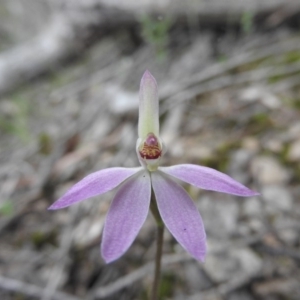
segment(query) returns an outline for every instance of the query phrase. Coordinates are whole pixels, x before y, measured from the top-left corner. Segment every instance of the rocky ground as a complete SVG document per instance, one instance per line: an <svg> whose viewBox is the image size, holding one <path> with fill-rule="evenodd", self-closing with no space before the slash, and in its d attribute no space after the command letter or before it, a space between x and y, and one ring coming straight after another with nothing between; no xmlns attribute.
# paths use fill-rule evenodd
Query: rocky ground
<svg viewBox="0 0 300 300"><path fill-rule="evenodd" d="M146 17L134 28L116 30L89 48L77 59L67 63L2 97L0 103L0 295L0 299L59 299L146 299L151 285L155 243L154 219L150 215L133 245L123 257L107 266L100 257L99 246L103 225L113 192L60 211L47 211L47 207L77 181L90 172L112 166L134 166L138 164L135 152L139 80L145 69L149 69L158 81L160 91L161 135L168 149L163 160L164 165L194 163L216 168L261 193L261 197L241 198L185 187L197 204L204 221L208 238L208 253L205 263L196 262L180 247L169 233L165 233L161 299L292 300L300 299L299 239L300 225L300 47L299 24L287 23L271 28L261 28L246 13L240 24L233 26L221 24L215 27L198 26L197 20Z"/></svg>

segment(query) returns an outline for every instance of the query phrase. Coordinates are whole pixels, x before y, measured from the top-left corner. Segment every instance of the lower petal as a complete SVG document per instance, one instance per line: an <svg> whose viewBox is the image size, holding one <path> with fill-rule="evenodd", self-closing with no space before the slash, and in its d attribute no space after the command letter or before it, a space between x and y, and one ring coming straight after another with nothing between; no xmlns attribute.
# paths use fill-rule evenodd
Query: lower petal
<svg viewBox="0 0 300 300"><path fill-rule="evenodd" d="M107 263L108 263L117 259L124 254L133 242L146 219L149 209L151 194L151 183L148 171L142 171L137 174L121 185L114 198L106 218L103 234L101 248L102 256Z"/></svg>
<svg viewBox="0 0 300 300"><path fill-rule="evenodd" d="M166 175L159 171L151 173L152 184L160 214L166 226L179 243L194 257L199 260L203 261L206 253L206 235L202 219L194 203L185 190Z"/></svg>

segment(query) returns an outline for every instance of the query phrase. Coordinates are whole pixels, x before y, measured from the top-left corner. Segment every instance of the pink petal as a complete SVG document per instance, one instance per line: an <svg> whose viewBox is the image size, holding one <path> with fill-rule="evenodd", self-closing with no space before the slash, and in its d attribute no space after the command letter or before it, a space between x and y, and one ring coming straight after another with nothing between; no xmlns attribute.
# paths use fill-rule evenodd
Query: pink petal
<svg viewBox="0 0 300 300"><path fill-rule="evenodd" d="M80 181L71 188L67 193L48 208L48 209L53 210L64 208L81 201L94 196L106 193L116 187L125 180L140 170L142 168L109 168L91 174L87 176Z"/></svg>
<svg viewBox="0 0 300 300"><path fill-rule="evenodd" d="M194 203L185 190L166 175L158 171L151 173L152 184L160 214L166 226L179 243L196 259L203 261L206 253L206 235L202 219Z"/></svg>
<svg viewBox="0 0 300 300"><path fill-rule="evenodd" d="M260 194L249 189L240 183L236 181L227 175L216 170L207 167L189 164L182 164L169 167L161 167L158 169L165 173L175 177L183 181L202 189L216 191L245 197L250 196L258 195Z"/></svg>
<svg viewBox="0 0 300 300"><path fill-rule="evenodd" d="M111 206L107 215L103 233L101 248L102 256L107 263L108 263L117 259L126 252L133 242L146 219L149 209L151 194L151 183L149 173L146 171L142 171L125 182L118 190L112 202Z"/></svg>

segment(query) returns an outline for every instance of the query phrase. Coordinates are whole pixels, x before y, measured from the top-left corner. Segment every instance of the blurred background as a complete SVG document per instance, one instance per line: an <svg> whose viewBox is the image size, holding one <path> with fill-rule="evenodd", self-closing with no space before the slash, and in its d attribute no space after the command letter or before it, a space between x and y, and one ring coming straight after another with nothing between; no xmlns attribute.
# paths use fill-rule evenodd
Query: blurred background
<svg viewBox="0 0 300 300"><path fill-rule="evenodd" d="M176 242L169 233L165 233L161 299L210 300L300 300L300 222L300 0L122 0L0 0L0 300L10 300L147 299L152 280L152 264L155 253L155 222L150 214L135 242L126 254L114 263L106 265L101 258L99 248L104 220L114 191L60 211L46 211L48 207L72 185L90 172L113 166L138 166L135 147L137 137L138 99L139 82L144 71L148 68L159 83L161 122L161 136L168 148L162 164L194 163L216 168L262 194L255 198L242 198L200 190L185 186L197 205L204 220L208 237L208 253L205 263L196 262Z"/></svg>

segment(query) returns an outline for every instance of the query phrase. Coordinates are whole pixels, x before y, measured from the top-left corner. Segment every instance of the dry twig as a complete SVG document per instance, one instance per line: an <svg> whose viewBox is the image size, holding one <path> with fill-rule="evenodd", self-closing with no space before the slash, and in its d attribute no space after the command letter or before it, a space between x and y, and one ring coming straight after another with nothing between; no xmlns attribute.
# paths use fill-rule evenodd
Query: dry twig
<svg viewBox="0 0 300 300"><path fill-rule="evenodd" d="M23 294L29 297L34 297L40 299L41 299L44 293L44 289L35 285L30 284L20 281L13 279L7 278L3 276L0 275L0 288L7 291L11 291L11 292ZM79 300L79 298L69 295L65 293L56 291L52 296L51 300Z"/></svg>

